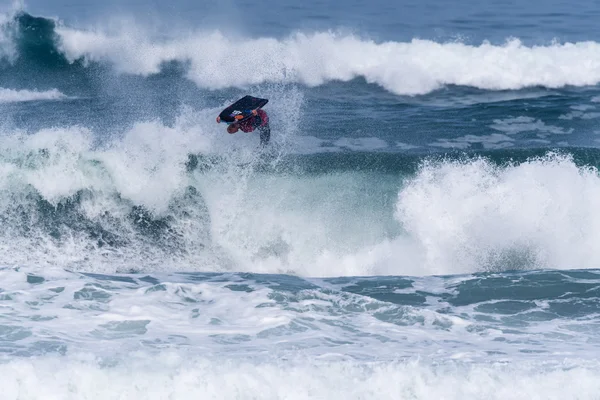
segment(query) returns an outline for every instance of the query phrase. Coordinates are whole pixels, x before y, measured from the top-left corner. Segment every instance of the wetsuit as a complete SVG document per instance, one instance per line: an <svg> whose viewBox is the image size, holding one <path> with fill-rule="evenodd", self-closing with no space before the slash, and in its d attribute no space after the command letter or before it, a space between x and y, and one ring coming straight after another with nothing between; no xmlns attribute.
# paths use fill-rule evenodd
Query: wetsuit
<svg viewBox="0 0 600 400"><path fill-rule="evenodd" d="M257 109L257 115L249 118L243 121L238 124L240 129L244 132L251 132L258 128L260 135L260 144L265 145L269 142L270 138L270 134L269 119L267 113L261 109Z"/></svg>

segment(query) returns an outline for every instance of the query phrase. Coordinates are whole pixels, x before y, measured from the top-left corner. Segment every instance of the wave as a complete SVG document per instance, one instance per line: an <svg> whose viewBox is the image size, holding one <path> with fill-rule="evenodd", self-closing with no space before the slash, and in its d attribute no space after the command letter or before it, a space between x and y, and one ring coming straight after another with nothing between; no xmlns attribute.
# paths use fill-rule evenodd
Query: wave
<svg viewBox="0 0 600 400"><path fill-rule="evenodd" d="M459 85L491 90L517 89L540 86L551 88L594 85L600 81L600 44L593 42L571 43L529 47L514 38L499 46L486 43L476 46L459 43L437 43L432 41L415 39L410 42L390 42L378 43L353 36L324 32L311 34L297 33L286 39L263 38L247 39L229 38L218 32L200 33L164 42L151 42L146 37L129 32L116 35L59 28L60 48L69 60L83 59L110 63L120 72L145 75L158 73L165 62L176 61L190 63L187 77L202 87L217 89L270 82L297 83L314 86L333 81L349 81L360 77L393 93L401 95L416 95L428 93L447 85Z"/></svg>
<svg viewBox="0 0 600 400"><path fill-rule="evenodd" d="M56 29L58 22L53 19L32 16L25 12L16 10L11 13L3 16L0 27L2 34L0 37L3 51L0 54L4 59L12 63L27 64L31 66L38 66L58 68L66 68L71 64L57 48L57 42L59 39Z"/></svg>
<svg viewBox="0 0 600 400"><path fill-rule="evenodd" d="M411 238L418 243L426 270L440 273L473 271L478 269L491 270L546 268L599 267L600 261L593 244L600 236L600 222L595 211L595 204L600 195L600 180L596 166L576 166L571 155L550 154L546 156L504 166L498 166L483 158L466 161L434 162L425 164L417 175L400 191L396 214Z"/></svg>
<svg viewBox="0 0 600 400"><path fill-rule="evenodd" d="M490 156L441 155L422 162L418 156L401 154L314 154L260 153L246 146L232 147L230 136L197 122L208 120L202 112L192 112L170 128L159 122L138 123L113 141L98 144L89 130L81 127L45 129L29 134L14 132L0 138L0 216L1 224L0 265L45 265L108 273L130 271L245 271L316 276L375 275L425 275L513 269L600 267L594 245L600 233L594 206L600 187L596 166L600 165L600 153L596 150L572 150L572 154L536 154L533 150L490 152Z"/></svg>
<svg viewBox="0 0 600 400"><path fill-rule="evenodd" d="M600 81L600 44L596 42L554 43L543 46L527 46L517 39L509 39L503 44L497 45L486 42L476 45L454 42L440 43L428 40L413 39L409 42L378 42L351 35L332 32L295 33L285 38L247 38L215 31L197 31L170 38L161 38L130 22L115 30L90 29L86 30L69 27L60 22L19 12L14 18L3 23L3 30L13 41L1 40L4 58L44 68L69 69L95 65L109 65L120 73L147 76L160 73L167 66L177 62L184 68L186 77L202 88L219 89L269 83L290 83L317 86L336 81L346 82L359 78L399 95L416 95L428 93L449 85L465 86L488 90L515 90L532 87L554 88L595 85Z"/></svg>
<svg viewBox="0 0 600 400"><path fill-rule="evenodd" d="M190 255L207 245L207 227L211 225L201 197L195 188L185 184L185 154L195 146L186 143L186 150L181 151L183 137L162 126L150 124L139 124L129 132L126 138L115 147L109 144L101 149L95 148L93 136L86 128L46 129L32 134L18 133L3 136L0 157L0 186L3 190L0 200L0 219L6 228L1 234L4 240L0 248L0 258L3 265L27 264L31 262L77 268L82 263L91 270L107 267L102 260L116 263L112 268L135 268L136 259L149 266L175 259L183 254Z"/></svg>

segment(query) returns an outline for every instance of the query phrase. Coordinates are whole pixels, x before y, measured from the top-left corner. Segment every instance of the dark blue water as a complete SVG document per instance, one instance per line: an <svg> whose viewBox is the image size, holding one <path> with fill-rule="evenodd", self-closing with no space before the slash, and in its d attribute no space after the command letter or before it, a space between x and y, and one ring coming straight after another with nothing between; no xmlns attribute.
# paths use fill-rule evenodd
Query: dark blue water
<svg viewBox="0 0 600 400"><path fill-rule="evenodd" d="M72 24L84 24L131 16L138 22L167 30L173 30L173 24L185 27L202 27L242 32L255 36L282 37L296 30L319 30L342 29L381 40L409 41L414 38L438 40L464 39L468 42L477 43L486 40L499 43L513 36L531 44L547 44L554 39L574 42L598 39L599 32L595 20L598 16L597 4L590 0L585 0L574 3L558 0L522 3L517 1L503 1L492 4L473 1L459 1L450 6L434 0L393 2L375 1L368 4L358 1L350 1L343 4L324 1L314 1L305 6L287 1L274 3L263 1L229 1L220 3L179 1L166 3L157 0L120 2L115 0L100 2L88 0L73 4L67 1L50 1L32 0L27 3L27 8L33 15L48 16L58 16Z"/></svg>

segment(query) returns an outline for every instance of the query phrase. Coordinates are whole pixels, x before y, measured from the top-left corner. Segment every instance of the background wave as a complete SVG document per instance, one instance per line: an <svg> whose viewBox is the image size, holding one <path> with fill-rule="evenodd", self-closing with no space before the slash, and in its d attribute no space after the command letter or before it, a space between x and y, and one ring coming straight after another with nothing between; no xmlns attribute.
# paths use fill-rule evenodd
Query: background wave
<svg viewBox="0 0 600 400"><path fill-rule="evenodd" d="M297 83L313 87L336 81L350 81L358 78L377 85L394 94L409 95L426 94L449 85L465 86L489 90L510 90L534 87L555 88L594 85L600 82L600 45L594 41L528 46L516 39L509 39L502 46L484 42L478 45L415 39L407 42L378 42L353 35L333 32L295 33L285 38L264 37L251 39L214 31L194 31L170 38L158 37L132 22L110 29L75 29L53 20L18 12L13 19L4 22L3 31L12 41L4 41L3 55L14 63L45 69L79 69L92 64L108 65L119 73L147 76L160 73L173 62L183 70L186 77L202 88L219 89L269 83Z"/></svg>

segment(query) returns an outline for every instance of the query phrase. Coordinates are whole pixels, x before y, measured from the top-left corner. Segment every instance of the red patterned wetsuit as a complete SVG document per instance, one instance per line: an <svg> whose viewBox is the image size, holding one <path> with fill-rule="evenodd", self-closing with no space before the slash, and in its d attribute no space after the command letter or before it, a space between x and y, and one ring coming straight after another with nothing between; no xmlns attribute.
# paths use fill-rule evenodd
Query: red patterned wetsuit
<svg viewBox="0 0 600 400"><path fill-rule="evenodd" d="M268 143L270 138L270 134L269 119L267 113L261 109L257 109L257 115L238 123L237 124L240 130L244 132L252 132L256 129L258 129L260 133L260 141L263 146Z"/></svg>

